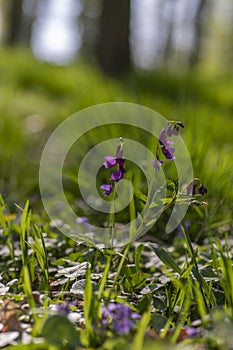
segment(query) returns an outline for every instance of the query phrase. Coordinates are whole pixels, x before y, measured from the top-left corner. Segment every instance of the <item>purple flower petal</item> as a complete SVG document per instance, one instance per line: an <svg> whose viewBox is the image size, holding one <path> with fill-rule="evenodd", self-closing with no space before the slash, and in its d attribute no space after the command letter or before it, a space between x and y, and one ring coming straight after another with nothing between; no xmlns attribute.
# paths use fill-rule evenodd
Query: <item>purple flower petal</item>
<svg viewBox="0 0 233 350"><path fill-rule="evenodd" d="M101 189L106 191L102 194L105 196L109 196L111 193L113 189L113 188L112 184L104 184L100 186L100 190Z"/></svg>
<svg viewBox="0 0 233 350"><path fill-rule="evenodd" d="M114 170L111 176L111 180L118 182L119 181L123 178L124 175L121 170Z"/></svg>
<svg viewBox="0 0 233 350"><path fill-rule="evenodd" d="M160 133L159 137L159 141L163 144L167 142L166 141L167 133L165 129L163 129Z"/></svg>
<svg viewBox="0 0 233 350"><path fill-rule="evenodd" d="M162 150L163 153L166 158L170 160L174 160L175 158L176 157L172 154L176 151L175 150L174 148L167 148L163 147Z"/></svg>
<svg viewBox="0 0 233 350"><path fill-rule="evenodd" d="M116 157L108 156L105 157L106 162L104 162L104 167L106 168L110 168L116 165L117 162Z"/></svg>
<svg viewBox="0 0 233 350"><path fill-rule="evenodd" d="M84 216L82 217L78 217L76 218L76 222L79 224L85 223L89 223L88 218Z"/></svg>
<svg viewBox="0 0 233 350"><path fill-rule="evenodd" d="M206 187L206 186L202 185L204 184L201 184L198 190L199 194L204 195L208 192L207 188Z"/></svg>
<svg viewBox="0 0 233 350"><path fill-rule="evenodd" d="M128 319L122 319L120 320L115 322L113 326L113 330L123 335L128 334L133 327L133 322Z"/></svg>
<svg viewBox="0 0 233 350"><path fill-rule="evenodd" d="M187 336L191 336L189 337L196 336L198 332L198 330L196 328L192 327L188 327L187 326L186 331Z"/></svg>
<svg viewBox="0 0 233 350"><path fill-rule="evenodd" d="M154 159L152 160L152 164L156 169L156 171L159 171L161 167L164 162L162 160Z"/></svg>

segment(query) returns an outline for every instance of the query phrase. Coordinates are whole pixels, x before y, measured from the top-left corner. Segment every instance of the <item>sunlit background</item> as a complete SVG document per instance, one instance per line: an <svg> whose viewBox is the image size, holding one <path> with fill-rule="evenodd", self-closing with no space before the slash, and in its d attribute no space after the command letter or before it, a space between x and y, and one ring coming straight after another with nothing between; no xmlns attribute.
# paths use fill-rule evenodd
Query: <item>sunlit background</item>
<svg viewBox="0 0 233 350"><path fill-rule="evenodd" d="M232 175L232 117L233 7L233 0L0 0L0 193L14 203L28 198L38 206L40 202L38 178L41 155L49 135L60 123L71 115L89 106L108 102L123 101L143 105L157 111L168 119L181 120L185 125L182 135L190 153L196 175L207 184L209 207L203 222L211 222L232 216L233 210ZM65 187L68 198L76 205L79 194L75 176L79 162L89 149L105 138L128 137L124 127L120 131L110 128L100 132L96 130L82 140L65 164ZM153 140L139 132L134 133L135 140L154 150ZM138 175L133 177L136 185L143 183L143 179Z"/></svg>
<svg viewBox="0 0 233 350"><path fill-rule="evenodd" d="M232 61L233 7L233 2L229 0L130 0L129 26L130 30L129 41L131 61L135 67L146 69L156 68L165 66L175 70L182 67L184 70L200 61L206 60L213 68L230 66ZM56 64L66 64L78 57L85 55L94 58L99 35L99 20L102 15L104 2L100 0L93 1L87 0L22 0L16 2L22 4L21 9L16 7L13 14L10 8L15 1L1 1L1 43L8 43L12 40L19 43L28 44L37 58ZM17 10L21 20L13 22L11 16L17 16ZM8 36L9 25L12 32L12 37Z"/></svg>

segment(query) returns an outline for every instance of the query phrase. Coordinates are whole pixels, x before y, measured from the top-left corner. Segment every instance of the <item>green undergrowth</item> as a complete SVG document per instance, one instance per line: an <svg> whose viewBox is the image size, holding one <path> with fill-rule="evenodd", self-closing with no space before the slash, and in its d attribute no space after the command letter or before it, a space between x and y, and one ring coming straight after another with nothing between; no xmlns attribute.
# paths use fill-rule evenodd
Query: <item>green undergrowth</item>
<svg viewBox="0 0 233 350"><path fill-rule="evenodd" d="M166 247L149 241L138 241L115 249L87 246L81 241L73 241L60 233L49 221L40 219L33 213L28 202L22 207L18 207L14 216L9 214L9 209L1 198L0 223L1 227L0 232L1 256L0 265L1 276L0 285L0 311L1 319L0 346L10 349L48 349L53 350L74 349L138 349L197 349L230 350L232 346L233 312L233 270L232 266L233 242L228 231L224 231L224 238L220 239L209 233L204 245L200 246L191 243L187 229L183 226L183 235L176 238L172 245ZM126 333L121 323L122 319L117 319L118 329L114 316L105 319L103 308L111 305L126 308L135 317ZM127 319L125 312L122 317Z"/></svg>
<svg viewBox="0 0 233 350"><path fill-rule="evenodd" d="M232 197L231 185L233 181L232 168L232 101L231 97L232 81L231 75L208 75L203 71L197 70L185 75L156 71L148 73L142 72L134 72L115 79L104 76L95 66L90 66L80 60L66 67L53 66L43 62L36 61L29 52L18 49L2 49L0 53L0 71L1 75L0 90L0 160L1 164L0 175L0 188L1 192L8 202L30 198L32 204L38 202L39 196L38 182L39 162L45 144L52 131L66 118L79 110L96 104L117 101L138 103L151 108L157 111L168 119L182 120L186 127L182 135L192 158L195 174L202 178L209 190L208 197L209 208L205 220L216 227L221 227L232 220ZM96 129L83 143L75 159L77 163L82 154L92 145L98 144L102 136ZM116 132L121 135L107 131L108 135L116 137L124 136L125 131L123 127ZM138 133L133 136L147 145L147 137Z"/></svg>

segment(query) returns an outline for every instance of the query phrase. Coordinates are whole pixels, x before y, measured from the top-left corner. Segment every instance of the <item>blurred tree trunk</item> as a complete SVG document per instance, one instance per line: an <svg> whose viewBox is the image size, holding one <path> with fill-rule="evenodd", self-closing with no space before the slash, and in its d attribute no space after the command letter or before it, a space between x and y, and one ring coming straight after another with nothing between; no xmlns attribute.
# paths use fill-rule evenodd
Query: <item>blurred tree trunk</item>
<svg viewBox="0 0 233 350"><path fill-rule="evenodd" d="M189 63L190 67L192 67L198 63L200 56L201 46L201 42L203 35L204 23L203 18L203 14L207 9L207 5L210 6L209 2L205 0L198 0L198 3L194 18L193 28L194 32L194 44L191 51L190 50L189 59Z"/></svg>
<svg viewBox="0 0 233 350"><path fill-rule="evenodd" d="M10 45L14 45L18 43L20 40L21 35L22 15L22 6L23 0L8 0L8 25L7 23L8 29L6 35L6 43Z"/></svg>
<svg viewBox="0 0 233 350"><path fill-rule="evenodd" d="M82 41L81 54L87 61L91 62L95 62L96 56L95 58L96 44L97 40L99 31L98 24L99 16L101 11L102 5L102 0L95 0L93 3L93 0L82 0L82 7L83 9L81 15L78 20L79 27L81 25L82 37Z"/></svg>
<svg viewBox="0 0 233 350"><path fill-rule="evenodd" d="M30 43L32 26L35 20L36 8L38 4L39 0L3 0L1 3L1 9L3 20L2 27L2 40L3 44L8 45L12 45L23 44L29 46Z"/></svg>
<svg viewBox="0 0 233 350"><path fill-rule="evenodd" d="M166 29L167 32L165 46L164 45L163 60L165 65L168 65L172 57L173 50L173 45L172 36L174 28L174 23L173 19L175 11L177 5L175 1L173 0L167 0L167 3L169 3L169 14L168 14L166 19L164 19L164 25ZM166 5L165 1L162 5Z"/></svg>
<svg viewBox="0 0 233 350"><path fill-rule="evenodd" d="M109 74L114 75L121 73L129 69L130 65L129 33L130 9L130 0L103 0L103 7L102 12L99 19L99 28L100 32L99 37L97 41L97 54L98 60L103 71Z"/></svg>

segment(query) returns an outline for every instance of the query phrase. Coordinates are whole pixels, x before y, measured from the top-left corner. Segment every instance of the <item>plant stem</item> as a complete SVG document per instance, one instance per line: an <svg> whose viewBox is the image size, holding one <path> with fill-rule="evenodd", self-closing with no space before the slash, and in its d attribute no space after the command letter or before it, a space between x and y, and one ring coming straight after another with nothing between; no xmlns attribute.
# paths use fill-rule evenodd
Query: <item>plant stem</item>
<svg viewBox="0 0 233 350"><path fill-rule="evenodd" d="M111 205L111 210L109 215L109 219L108 226L110 228L110 232L111 248L113 248L114 235L115 231L115 207L116 189L116 184L114 184L113 193L113 199Z"/></svg>
<svg viewBox="0 0 233 350"><path fill-rule="evenodd" d="M199 271L198 265L196 259L194 250L192 244L189 234L187 230L184 225L183 230L184 236L186 243L188 247L188 249L192 259L192 261L194 264L194 271L193 271L198 281L200 286L200 290L202 295L205 306L208 310L208 307L204 293L202 286L202 276Z"/></svg>

